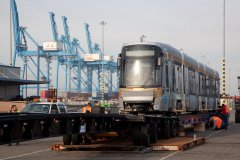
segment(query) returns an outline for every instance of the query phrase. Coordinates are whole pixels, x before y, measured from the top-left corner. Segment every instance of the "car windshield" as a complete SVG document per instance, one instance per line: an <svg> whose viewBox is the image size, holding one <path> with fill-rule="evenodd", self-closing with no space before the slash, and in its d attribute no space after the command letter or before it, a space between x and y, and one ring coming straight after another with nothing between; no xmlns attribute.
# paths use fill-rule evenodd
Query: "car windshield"
<svg viewBox="0 0 240 160"><path fill-rule="evenodd" d="M61 114L62 113L66 113L66 110L64 105L60 104L58 106Z"/></svg>
<svg viewBox="0 0 240 160"><path fill-rule="evenodd" d="M50 105L48 104L28 104L23 110L23 112L34 112L45 113L49 113Z"/></svg>

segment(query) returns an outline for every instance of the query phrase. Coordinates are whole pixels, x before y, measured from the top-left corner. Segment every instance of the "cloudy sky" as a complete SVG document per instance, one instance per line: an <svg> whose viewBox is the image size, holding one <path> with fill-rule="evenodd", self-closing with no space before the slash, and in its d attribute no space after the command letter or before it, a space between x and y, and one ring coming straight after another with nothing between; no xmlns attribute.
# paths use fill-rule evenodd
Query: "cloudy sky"
<svg viewBox="0 0 240 160"><path fill-rule="evenodd" d="M223 50L223 0L16 0L18 8L20 21L20 26L26 26L28 31L40 44L44 41L52 40L51 27L49 17L49 11L53 11L56 15L56 21L58 25L58 30L61 35L63 32L61 16L66 16L68 20L71 36L79 39L83 48L87 49L84 27L83 23L87 22L90 26L91 35L93 41L101 44L101 27L99 22L103 20L107 22L105 29L105 52L109 54L116 55L121 51L122 44L128 42L138 42L141 35L146 35L146 41L156 41L170 44L178 49L181 49L194 58L209 65L221 73L221 66ZM240 51L240 0L226 0L226 52L227 92L233 95L238 94L237 87L237 76L240 75L239 57ZM9 0L0 0L0 63L9 64L9 43L10 39L9 26Z"/></svg>

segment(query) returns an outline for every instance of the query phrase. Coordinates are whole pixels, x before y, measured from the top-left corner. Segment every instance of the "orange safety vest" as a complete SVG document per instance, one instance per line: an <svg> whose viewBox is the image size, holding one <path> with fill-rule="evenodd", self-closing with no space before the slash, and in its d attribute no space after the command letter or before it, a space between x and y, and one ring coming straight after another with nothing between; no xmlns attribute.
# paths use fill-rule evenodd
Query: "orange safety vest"
<svg viewBox="0 0 240 160"><path fill-rule="evenodd" d="M222 119L216 116L214 116L213 115L212 120L217 122L216 125L217 128L220 129L221 129L222 123Z"/></svg>

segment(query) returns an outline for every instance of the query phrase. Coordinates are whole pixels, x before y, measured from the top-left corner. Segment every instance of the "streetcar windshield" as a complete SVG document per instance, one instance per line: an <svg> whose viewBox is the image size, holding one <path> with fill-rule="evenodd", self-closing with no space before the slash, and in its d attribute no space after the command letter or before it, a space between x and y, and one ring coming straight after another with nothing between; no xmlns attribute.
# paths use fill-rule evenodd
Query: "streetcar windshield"
<svg viewBox="0 0 240 160"><path fill-rule="evenodd" d="M126 51L125 54L125 59L123 81L123 85L128 86L135 86L142 87L151 86L155 85L155 54L154 50L133 50L131 51Z"/></svg>

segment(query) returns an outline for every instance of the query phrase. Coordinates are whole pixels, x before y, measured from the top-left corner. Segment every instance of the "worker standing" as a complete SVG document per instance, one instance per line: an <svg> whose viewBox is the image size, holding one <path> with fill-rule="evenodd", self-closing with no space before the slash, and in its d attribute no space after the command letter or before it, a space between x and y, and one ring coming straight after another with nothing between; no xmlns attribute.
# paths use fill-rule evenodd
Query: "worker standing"
<svg viewBox="0 0 240 160"><path fill-rule="evenodd" d="M16 105L12 105L9 110L9 113L18 113L19 111Z"/></svg>
<svg viewBox="0 0 240 160"><path fill-rule="evenodd" d="M92 108L90 103L89 103L84 107L82 109L82 113L91 113L92 112Z"/></svg>
<svg viewBox="0 0 240 160"><path fill-rule="evenodd" d="M220 109L223 121L223 127L226 131L228 127L229 118L230 116L230 112L228 107L224 102L221 107L221 111Z"/></svg>
<svg viewBox="0 0 240 160"><path fill-rule="evenodd" d="M218 129L222 129L223 125L222 119L220 117L216 116L212 116L210 119L210 122L213 122L213 130Z"/></svg>

